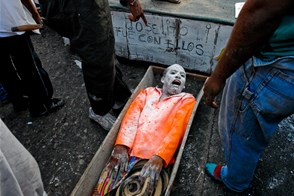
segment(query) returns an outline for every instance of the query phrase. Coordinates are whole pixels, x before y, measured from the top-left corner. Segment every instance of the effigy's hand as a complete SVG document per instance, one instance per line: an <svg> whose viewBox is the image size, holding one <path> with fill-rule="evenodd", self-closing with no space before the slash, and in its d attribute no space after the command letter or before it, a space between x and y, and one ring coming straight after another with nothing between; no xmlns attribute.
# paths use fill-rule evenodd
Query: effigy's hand
<svg viewBox="0 0 294 196"><path fill-rule="evenodd" d="M145 16L139 0L127 0L128 3L130 8L130 11L132 15L129 15L128 18L132 21L138 21L141 17L145 25L147 25L147 20Z"/></svg>
<svg viewBox="0 0 294 196"><path fill-rule="evenodd" d="M223 88L225 84L225 81L221 80L220 80L216 77L209 77L206 82L205 82L203 91L204 91L203 97L204 99L204 103L209 106L213 108L217 108L218 106L217 101L216 103L215 97L220 93Z"/></svg>
<svg viewBox="0 0 294 196"><path fill-rule="evenodd" d="M163 159L160 157L156 155L155 155L151 157L151 158L143 167L140 173L140 176L139 176L141 184L144 184L145 180L149 177L150 177L150 184L149 184L147 189L148 195L151 195L155 188L157 184L163 165Z"/></svg>
<svg viewBox="0 0 294 196"><path fill-rule="evenodd" d="M128 150L126 146L120 145L116 145L113 150L109 161L106 167L111 170L114 169L116 174L117 172L119 176L121 176L127 171L129 155L128 157Z"/></svg>

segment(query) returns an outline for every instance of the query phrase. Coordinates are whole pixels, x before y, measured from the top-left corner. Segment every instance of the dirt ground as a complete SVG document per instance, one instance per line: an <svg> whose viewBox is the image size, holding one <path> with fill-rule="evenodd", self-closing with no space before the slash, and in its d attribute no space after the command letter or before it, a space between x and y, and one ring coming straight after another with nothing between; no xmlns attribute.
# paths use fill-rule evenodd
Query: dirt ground
<svg viewBox="0 0 294 196"><path fill-rule="evenodd" d="M88 115L89 103L87 98L81 70L74 61L80 58L70 53L69 46L64 46L63 39L56 33L46 27L41 36L32 36L35 48L51 78L55 92L55 97L62 97L67 104L61 110L48 116L35 119L30 118L28 112L15 114L10 103L0 106L0 116L6 124L20 141L31 153L39 163L45 189L49 196L61 196L69 195L73 189L105 137L108 133L96 124L89 120ZM203 166L207 160L223 163L222 152L217 131L217 120L218 110L212 109L206 106L201 102L192 126L178 173L171 195L224 195L228 194L222 186L211 181L203 172ZM261 160L253 182L253 189L244 195L293 195L294 188L294 156L293 152L294 118L293 116L282 123L279 132ZM131 89L134 89L141 79L148 67L149 63L144 63L120 59L125 80ZM194 88L193 84L187 84L190 89Z"/></svg>

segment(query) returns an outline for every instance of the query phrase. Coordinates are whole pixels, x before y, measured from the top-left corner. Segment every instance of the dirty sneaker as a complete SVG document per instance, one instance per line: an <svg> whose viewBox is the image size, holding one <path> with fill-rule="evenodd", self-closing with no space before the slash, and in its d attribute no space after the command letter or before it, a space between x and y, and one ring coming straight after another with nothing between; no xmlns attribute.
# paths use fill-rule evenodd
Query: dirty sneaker
<svg viewBox="0 0 294 196"><path fill-rule="evenodd" d="M102 116L95 114L91 107L89 109L89 118L94 121L98 123L102 128L108 131L111 129L116 120L116 118L112 115L109 113L108 113L103 116Z"/></svg>

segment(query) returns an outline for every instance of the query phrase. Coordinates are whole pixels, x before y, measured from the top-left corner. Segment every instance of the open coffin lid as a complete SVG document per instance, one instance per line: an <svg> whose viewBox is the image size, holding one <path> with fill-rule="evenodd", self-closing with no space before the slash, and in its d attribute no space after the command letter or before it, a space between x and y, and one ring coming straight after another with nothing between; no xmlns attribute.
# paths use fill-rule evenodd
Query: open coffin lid
<svg viewBox="0 0 294 196"><path fill-rule="evenodd" d="M150 66L141 81L136 88L123 109L117 119L114 125L107 135L96 153L81 177L79 181L74 189L71 194L71 196L79 196L90 195L97 182L100 175L112 152L114 145L120 126L122 120L129 106L135 97L137 96L141 89L143 89L147 87L156 86L156 84L161 84L160 79L165 68L154 66ZM186 87L185 91L190 93L194 95L197 101L194 107L181 144L178 150L176 155L176 159L171 172L169 183L165 192L166 196L170 194L173 183L175 179L176 175L180 162L186 142L195 114L203 94L203 85L206 79L206 76L196 74L187 72Z"/></svg>

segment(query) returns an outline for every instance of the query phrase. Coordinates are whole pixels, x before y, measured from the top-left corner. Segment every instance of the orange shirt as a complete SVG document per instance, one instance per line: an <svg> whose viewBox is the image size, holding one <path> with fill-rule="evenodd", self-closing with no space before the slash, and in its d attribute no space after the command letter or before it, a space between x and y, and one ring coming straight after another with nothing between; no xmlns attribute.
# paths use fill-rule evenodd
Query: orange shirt
<svg viewBox="0 0 294 196"><path fill-rule="evenodd" d="M164 165L167 166L171 161L175 152L177 149L183 137L191 114L196 101L193 95L186 93L182 93L165 98L160 101L160 97L162 93L161 89L153 87L149 87L141 91L131 104L127 111L120 128L116 141L116 145L119 144L129 147L130 151L130 156L135 156L144 159L150 159L154 154L159 156L165 161Z"/></svg>

